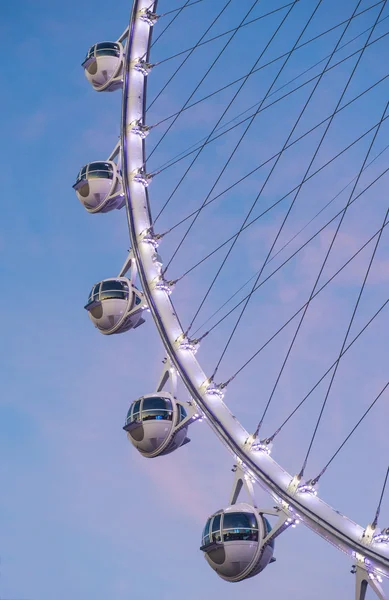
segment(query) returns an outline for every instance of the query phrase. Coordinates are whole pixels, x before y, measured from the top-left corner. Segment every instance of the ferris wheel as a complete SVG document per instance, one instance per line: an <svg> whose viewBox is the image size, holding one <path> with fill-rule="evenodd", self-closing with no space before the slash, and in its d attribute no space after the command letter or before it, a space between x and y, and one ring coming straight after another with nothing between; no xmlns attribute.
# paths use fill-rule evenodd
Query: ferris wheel
<svg viewBox="0 0 389 600"><path fill-rule="evenodd" d="M380 57L388 53L388 0L374 2L321 0L260 1L188 0L178 7L164 1L134 0L129 25L117 40L91 46L82 65L89 82L97 92L122 90L121 140L107 158L81 167L73 188L88 213L104 213L117 209L127 214L131 248L118 274L93 284L85 309L96 328L106 336L130 331L153 319L166 354L159 382L131 404L124 425L129 440L143 456L168 461L168 455L190 442L188 434L196 436L197 423L205 421L232 455L234 476L226 505L208 518L198 545L208 563L225 581L236 582L255 576L274 561L275 539L300 523L351 557L357 600L364 600L368 587L382 600L387 598L380 583L389 575L389 529L379 519L388 476L387 455L376 465L382 477L366 477L378 500L361 526L323 500L318 486L354 440L358 447L371 444L365 423L384 418L379 411L387 399L389 381L385 381L385 317L389 302L384 278L388 223L386 131L389 105L389 72ZM298 441L283 459L277 443L295 418ZM247 429L230 410L229 401L239 413L241 396L252 399L243 413L258 417ZM334 415L347 391L347 421L339 436ZM269 506L258 503L254 493L257 484L269 492ZM323 454L312 463L312 452L319 446ZM309 405L309 419L299 417ZM325 426L325 442L318 440Z"/></svg>

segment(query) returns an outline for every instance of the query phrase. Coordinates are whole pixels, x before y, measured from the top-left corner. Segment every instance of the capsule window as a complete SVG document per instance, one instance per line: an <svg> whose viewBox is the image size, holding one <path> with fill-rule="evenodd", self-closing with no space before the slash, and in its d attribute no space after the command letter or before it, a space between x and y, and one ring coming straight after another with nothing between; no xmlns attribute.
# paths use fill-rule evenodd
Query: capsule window
<svg viewBox="0 0 389 600"><path fill-rule="evenodd" d="M219 514L213 518L211 532L211 541L216 542L221 542L221 534L220 530L221 520L221 515Z"/></svg>
<svg viewBox="0 0 389 600"><path fill-rule="evenodd" d="M78 174L75 185L76 185L81 181L86 179L86 176L87 166L84 166L80 171Z"/></svg>
<svg viewBox="0 0 389 600"><path fill-rule="evenodd" d="M98 283L93 286L88 298L88 304L92 303L92 302L100 300L99 299L99 295L100 283Z"/></svg>
<svg viewBox="0 0 389 600"><path fill-rule="evenodd" d="M140 412L140 408L141 400L138 400L133 403L132 408L131 418L131 422L138 420L139 420Z"/></svg>
<svg viewBox="0 0 389 600"><path fill-rule="evenodd" d="M94 162L89 164L88 169L88 174L87 178L90 179L102 178L113 179L113 171L112 167L109 163L99 162Z"/></svg>
<svg viewBox="0 0 389 600"><path fill-rule="evenodd" d="M258 541L258 524L255 515L251 513L225 513L223 520L223 541Z"/></svg>
<svg viewBox="0 0 389 600"><path fill-rule="evenodd" d="M102 282L100 300L113 299L128 299L129 289L128 291L128 286L125 282L116 280L110 280Z"/></svg>
<svg viewBox="0 0 389 600"><path fill-rule="evenodd" d="M204 545L204 546L210 543L210 527L211 519L208 519L203 532L202 541L202 545Z"/></svg>
<svg viewBox="0 0 389 600"><path fill-rule="evenodd" d="M95 45L96 50L95 53L96 57L101 56L110 56L119 57L120 55L120 48L118 44L113 42L102 42Z"/></svg>
<svg viewBox="0 0 389 600"><path fill-rule="evenodd" d="M143 399L142 414L142 421L151 420L172 420L173 413L171 401L169 399L161 397L147 397Z"/></svg>

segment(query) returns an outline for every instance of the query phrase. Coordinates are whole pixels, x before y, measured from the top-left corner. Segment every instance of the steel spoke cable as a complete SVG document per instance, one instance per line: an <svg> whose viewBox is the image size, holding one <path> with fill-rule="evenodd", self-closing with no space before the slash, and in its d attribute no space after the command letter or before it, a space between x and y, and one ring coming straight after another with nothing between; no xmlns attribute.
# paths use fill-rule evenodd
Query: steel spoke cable
<svg viewBox="0 0 389 600"><path fill-rule="evenodd" d="M204 1L205 0L195 0L191 2L189 3L191 4L186 3L181 7L177 8L161 14L159 17L165 17L169 15L178 11L180 11L185 8L188 8L195 5L200 3Z"/></svg>
<svg viewBox="0 0 389 600"><path fill-rule="evenodd" d="M244 79L224 110L216 123L207 137L204 144L197 150L195 156L181 177L166 201L158 216L162 213L176 193L191 170L207 143L218 128L221 122L245 85L249 77L250 73L244 78ZM261 59L269 47L294 7L297 1L295 0L268 42L255 61L250 72L253 70ZM204 205L212 192L217 183L217 180L202 204ZM189 231L197 219L197 214L188 230ZM242 140L251 125L251 122L241 138ZM240 143L239 141L230 158L230 160ZM166 270L174 257L173 255L170 260L165 269ZM224 170L224 168L219 176L220 178Z"/></svg>
<svg viewBox="0 0 389 600"><path fill-rule="evenodd" d="M245 74L239 78L221 87L191 104L187 105L183 111L179 111L168 116L152 125L153 128L157 127L162 124L171 119L181 112L188 110L234 85L245 78L249 74ZM349 20L346 20L333 27L304 42L296 47L295 51L305 46L346 23ZM275 90L271 95L282 89L294 81L326 60L328 55L292 79ZM249 73L250 76L271 65L280 60L288 55L290 51L288 51L255 69ZM339 48L341 50L372 29L372 26L362 31ZM383 3L386 0L381 0L368 8L354 15L353 19L367 11ZM258 102L235 117L224 126L238 118L252 108L258 105ZM378 22L381 23L389 18L389 14ZM358 50L352 54L341 62L355 55ZM382 38L379 38L373 42L377 41ZM196 143L199 143L203 140L200 140Z"/></svg>
<svg viewBox="0 0 389 600"><path fill-rule="evenodd" d="M204 200L199 210L191 222L169 260L164 270L165 274L184 242L190 232L213 191L223 175L254 121L260 108L273 88L286 65L296 46L308 27L321 4L323 0L319 0L316 5L312 13L300 34L294 46L288 55L283 64L277 73L266 93L257 111L251 118L248 124L238 140L223 167L221 170ZM280 30L283 24L293 9L294 4L285 16L269 41L263 52L265 52ZM255 64L258 63L261 57L259 57Z"/></svg>
<svg viewBox="0 0 389 600"><path fill-rule="evenodd" d="M313 288L315 290L326 264L338 235L355 190L357 186L364 167L365 166L385 116L386 111L386 107L382 116L380 122L373 136L359 174L351 192L349 198L346 208L339 221L323 262ZM302 477L309 457L324 410L327 402L328 396L324 400L311 440L299 475ZM285 361L282 367L283 370L291 351L308 309L309 303L304 311L294 336ZM382 11L385 7L385 3L381 10ZM353 71L354 73L357 66L356 66Z"/></svg>
<svg viewBox="0 0 389 600"><path fill-rule="evenodd" d="M272 176L285 149L294 133L318 87L324 74L323 72L316 82L310 93L293 126L289 133L281 151L265 179L237 235L232 242L217 272L203 297L201 302L189 326L188 331L190 330L195 320L200 312L220 274L238 240L241 233L268 182ZM291 212L292 208L297 197L297 194L293 200L279 229L276 235L269 251L253 285L255 286L268 262L268 261ZM350 19L343 30L326 64L326 68L332 59L348 28L351 21ZM232 332L230 342L250 299L250 295ZM228 342L211 378L215 376L221 361L230 343ZM353 12L353 16L361 4L362 0L358 0L357 4Z"/></svg>
<svg viewBox="0 0 389 600"><path fill-rule="evenodd" d="M376 123L347 146L307 177L304 183L306 183L314 177L361 140L377 127L378 123ZM174 280L176 283L181 280L202 264L227 244L238 234L235 233L188 269L179 277ZM301 183L299 183L271 205L245 225L244 230L249 228L261 218L268 213L290 195L298 189ZM389 117L389 115L383 120L386 121ZM341 210L337 215L337 216L341 214Z"/></svg>
<svg viewBox="0 0 389 600"><path fill-rule="evenodd" d="M325 372L322 376L317 382L297 405L294 409L271 436L263 440L263 443L270 444L302 406L315 390L331 371L334 367L338 359L336 359ZM351 341L346 347L343 351L342 355L343 357L359 338L367 329L370 325L373 322L389 303L389 297L380 307L369 320L365 325Z"/></svg>
<svg viewBox="0 0 389 600"><path fill-rule="evenodd" d="M312 299L316 298L356 257L377 237L383 228L380 228L327 280L320 288L316 290ZM240 372L250 363L252 359L260 354L304 309L309 303L309 299L281 326L276 331L271 337L267 339L251 358L247 361L239 371ZM333 368L337 361L335 361L305 397L291 414L269 439L269 441L272 441L276 435L280 432L282 428L317 387L326 376ZM238 372L225 383L221 385L224 388L234 379ZM258 436L258 426L254 435ZM347 349L351 347L352 344L348 344ZM389 299L385 302L384 307L389 301ZM361 333L354 339L355 342ZM387 222L384 227L388 226ZM344 354L346 350L342 353Z"/></svg>
<svg viewBox="0 0 389 600"><path fill-rule="evenodd" d="M159 61L155 64L161 65L190 51L194 49L197 49L209 43L217 40L232 32L236 31L237 27L235 27L206 40L202 42L195 47L188 48L166 58ZM262 15L244 23L241 27L242 29L266 17L274 14L292 5L294 0L288 3ZM369 11L371 7L369 7L362 12ZM385 0L380 0L377 4L382 2ZM171 118L176 115L171 115L170 119Z"/></svg>
<svg viewBox="0 0 389 600"><path fill-rule="evenodd" d="M318 231L302 245L280 265L263 280L259 282L255 291L261 287L272 277L279 271L303 249L335 220L346 209L344 208L340 211ZM246 300L246 297L239 302L215 324L199 338L195 341L200 342L207 336L217 327L233 312ZM258 351L253 354L226 382L221 385L225 388L230 382L234 380L237 375L243 371L262 350L262 346ZM359 198L384 176L389 172L389 166L373 181L365 188L353 199L351 205ZM304 309L307 303L306 302L292 318ZM289 321L283 325L283 328L290 322ZM374 235L378 235L378 231L377 233Z"/></svg>
<svg viewBox="0 0 389 600"><path fill-rule="evenodd" d="M346 214L348 206L352 199L353 194L369 155L385 115L383 114L372 141L360 172L351 192L348 203L345 210L342 214L326 256L314 285L311 295L313 295L333 246ZM258 283L263 270L266 265L266 260L264 265L257 277L250 293L245 301L238 317L229 336L213 372L211 379L215 376L226 353L232 341ZM326 136L333 121L334 115L328 123L305 173L303 180L297 190L294 197L289 210L281 227L283 227L294 203L299 194ZM309 302L305 308L289 348L269 401L270 403L286 364L309 307ZM365 50L362 50L341 94L335 110L339 107L359 64ZM268 258L281 232L279 232L269 253ZM384 3L376 20L377 22L385 6ZM373 28L366 41L367 44L375 28ZM362 0L358 0L355 12L359 6ZM304 464L300 474L302 476L305 466ZM237 237L241 234L240 230Z"/></svg>
<svg viewBox="0 0 389 600"><path fill-rule="evenodd" d="M381 509L382 502L385 492L389 474L389 468L388 466L386 473L379 500L375 515L375 517L372 523L372 527L374 528L377 526L380 513Z"/></svg>
<svg viewBox="0 0 389 600"><path fill-rule="evenodd" d="M202 138L161 165L155 168L152 174L154 176L161 173L191 155L204 146L215 141L224 135L228 133L250 118L252 114L250 115L233 126L211 139L207 136ZM264 111L307 85L319 77L320 73L268 104L258 112ZM293 78L269 94L268 98L272 96L304 75L326 60L328 55ZM258 106L257 102L216 129L215 132L220 131L238 119L252 109ZM210 95L186 107L186 110L222 91L245 77L242 77L232 83L217 90ZM327 69L326 73L338 66L353 56L357 54L360 48ZM344 48L372 28L368 28L338 48L337 52ZM287 55L287 52L279 57L257 68L252 74L269 65L281 58ZM171 198L169 197L155 219L154 224L166 207ZM369 44L369 46L386 37L388 33L381 36ZM389 15L380 20L380 24L389 17ZM158 126L159 122L149 127L150 129ZM377 5L380 4L385 0L381 0ZM318 38L312 38L311 41ZM347 19L342 24L348 21Z"/></svg>
<svg viewBox="0 0 389 600"><path fill-rule="evenodd" d="M212 136L217 129L225 115L234 102L246 83L250 75L247 75L225 109L210 133L207 138L205 143L196 151L197 153L181 177L165 203L162 210L164 210L174 196L199 157L207 142ZM289 9L286 14L266 45L257 58L251 70L253 70L261 59L269 47L294 7L298 0L294 0L293 4ZM209 197L229 162L227 162L214 185L202 204L204 205ZM200 213L197 213L187 231L187 235L197 219L197 218ZM163 271L165 273L175 255L173 255ZM231 159L240 143L239 141L238 144L234 149L229 159ZM241 139L244 137L251 125L251 122L244 133ZM183 242L183 239L176 251L177 252ZM170 130L168 129L166 133Z"/></svg>
<svg viewBox="0 0 389 600"><path fill-rule="evenodd" d="M322 407L317 424L317 429L322 415L336 375L344 349L347 343L349 334L357 312L361 298L363 294L368 277L370 273L371 269L383 231L386 226L389 213L389 208L386 212L383 224L378 233L377 239L363 281L345 334L339 355L332 373L329 385L323 402ZM256 432L260 430L267 412L272 400L277 386L290 352L288 351L281 369L277 378L270 396L260 421L257 427ZM305 470L306 463L305 462L304 468Z"/></svg>
<svg viewBox="0 0 389 600"><path fill-rule="evenodd" d="M319 474L309 482L314 486L328 468L333 461L343 448L348 441L358 428L375 405L385 392L389 385L389 381L388 381L363 414L356 424L352 429L343 442L329 460Z"/></svg>
<svg viewBox="0 0 389 600"><path fill-rule="evenodd" d="M167 87L175 77L193 53L197 47L212 28L231 2L233 0L228 0L221 10L217 15L209 26L199 39L193 48L193 50L189 53L175 70L168 80L152 101L146 110L149 110ZM172 18L172 23L173 22L176 17ZM156 39L156 41L160 38L162 34ZM178 15L181 13L177 13L177 17Z"/></svg>
<svg viewBox="0 0 389 600"><path fill-rule="evenodd" d="M262 417L256 429L257 436L264 418L273 398L279 382L289 358L313 297L326 264L331 252L344 219L353 197L355 191L375 141L386 112L386 107L378 125L361 168L354 184L347 203L342 212L341 216L321 267L317 276L308 301L305 307L293 337L274 385ZM215 374L228 348L251 298L256 290L259 279L263 271L263 268L257 277L254 285L247 298L237 319L217 364ZM301 478L302 477L306 464L326 402L326 399L319 417L317 425L308 450L307 455L300 473ZM317 153L317 149L306 173L308 173L310 168ZM320 146L324 138L324 135L319 142ZM296 195L300 192L301 186L296 193Z"/></svg>
<svg viewBox="0 0 389 600"><path fill-rule="evenodd" d="M291 244L304 230L308 228L311 223L316 220L319 215L321 214L355 181L357 176L356 176L348 183L333 197L300 229L274 254L269 258L268 265ZM258 271L247 280L214 312L192 333L195 335L207 324L241 291L255 278L258 273ZM365 170L373 164L383 153L389 149L389 145L388 145L382 150L366 165Z"/></svg>
<svg viewBox="0 0 389 600"><path fill-rule="evenodd" d="M179 16L186 7L188 7L190 0L187 0L184 5L180 8L178 10L175 15L169 22L162 30L154 40L149 48L153 48L155 45L159 40L165 33ZM154 1L150 6L150 7L154 5ZM145 56L142 57L145 58Z"/></svg>
<svg viewBox="0 0 389 600"><path fill-rule="evenodd" d="M365 286L381 237L384 228L386 224L389 211L385 215L384 222L377 239L367 271L354 308L340 352L338 361L333 372L329 387L326 394L321 413L320 414L317 425L318 426L326 404L337 370L342 352L347 342L348 336L352 326ZM299 322L299 325L293 338L275 382L261 418L256 429L257 434L262 426L262 425L273 398L284 369L288 360L301 324ZM388 105L387 104L383 113L375 135L371 143L367 156L368 157L386 113ZM354 182L354 186L349 199L352 197L361 175L366 166L366 158L360 172ZM335 239L340 228L341 222L345 214L345 210L334 236ZM324 265L332 248L333 243L332 241L325 259ZM323 269L321 268L318 279L316 281L315 286L317 284ZM302 466L304 471L306 463ZM301 323L305 315L305 312L302 317ZM306 308L308 309L309 302Z"/></svg>
<svg viewBox="0 0 389 600"><path fill-rule="evenodd" d="M279 151L260 164L256 167L212 198L202 207L193 211L185 217L181 219L162 234L158 234L160 238L170 233L175 229L184 223L199 212L199 211L208 206L242 182L277 157L280 151ZM290 148L317 129L334 115L339 113L379 85L389 77L389 73L360 93L337 110L315 125L291 142L286 149ZM389 32L385 34L385 36L389 35Z"/></svg>
<svg viewBox="0 0 389 600"><path fill-rule="evenodd" d="M232 41L240 29L246 19L258 3L261 0L254 0L254 1L250 8L240 23L238 27L230 37L211 64L186 101L160 138L146 159L149 160L176 122L184 110L187 105L193 97L225 51ZM149 110L155 102L161 95L181 68L193 53L193 49L185 58L167 82L162 88L146 110ZM222 13L231 1L232 0L228 0L227 4L226 4L223 9ZM209 28L199 41L200 43L210 28ZM298 2L300 0L294 0L294 2Z"/></svg>
<svg viewBox="0 0 389 600"><path fill-rule="evenodd" d="M311 450L314 440L314 436L316 435L320 422L323 413L335 379L343 351L348 339L349 334L363 294L368 277L370 273L371 269L383 231L383 229L387 223L389 213L389 209L387 209L382 228L377 238L369 264L353 310L351 318L346 331L340 352L333 371L330 380L324 399L317 423L314 431L314 435L311 441L309 451ZM320 478L324 471L316 478L316 482ZM306 465L306 460L305 462L304 469ZM307 455L309 455L308 451Z"/></svg>

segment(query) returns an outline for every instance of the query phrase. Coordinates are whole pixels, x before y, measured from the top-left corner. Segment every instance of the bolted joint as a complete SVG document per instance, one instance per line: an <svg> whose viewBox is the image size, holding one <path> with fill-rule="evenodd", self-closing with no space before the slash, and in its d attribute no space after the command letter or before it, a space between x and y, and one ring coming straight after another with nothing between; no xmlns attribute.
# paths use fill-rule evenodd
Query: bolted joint
<svg viewBox="0 0 389 600"><path fill-rule="evenodd" d="M162 277L160 277L158 281L157 281L155 285L155 289L166 292L169 296L171 294L175 286L175 282L173 281L167 281Z"/></svg>
<svg viewBox="0 0 389 600"><path fill-rule="evenodd" d="M159 236L153 233L152 229L148 229L144 230L141 235L141 240L142 242L150 245L155 249L157 248L159 244L158 240ZM154 260L154 255L152 261L156 263L156 260ZM160 257L155 253L158 258Z"/></svg>
<svg viewBox="0 0 389 600"><path fill-rule="evenodd" d="M221 386L214 383L211 379L207 379L203 384L202 387L208 395L212 396L221 400L223 399L225 393L221 387Z"/></svg>
<svg viewBox="0 0 389 600"><path fill-rule="evenodd" d="M153 176L154 175L146 173L144 169L142 168L136 171L133 175L133 181L140 183L145 187L148 187L152 180Z"/></svg>
<svg viewBox="0 0 389 600"><path fill-rule="evenodd" d="M179 346L178 344L179 349L184 350L191 351L194 355L198 351L200 344L198 340L197 339L193 340L183 336L179 341Z"/></svg>
<svg viewBox="0 0 389 600"><path fill-rule="evenodd" d="M153 64L149 63L144 60L139 58L135 61L134 65L134 69L139 72L143 74L146 78L151 71L154 66Z"/></svg>
<svg viewBox="0 0 389 600"><path fill-rule="evenodd" d="M272 443L269 443L267 439L252 444L252 450L257 452L261 452L267 455L271 454L272 447Z"/></svg>
<svg viewBox="0 0 389 600"><path fill-rule="evenodd" d="M134 121L130 124L131 132L135 135L137 135L143 139L146 138L150 131L150 126L143 125L140 119L136 121Z"/></svg>
<svg viewBox="0 0 389 600"><path fill-rule="evenodd" d="M146 8L139 11L139 18L143 21L150 25L151 27L157 22L160 17L157 14Z"/></svg>

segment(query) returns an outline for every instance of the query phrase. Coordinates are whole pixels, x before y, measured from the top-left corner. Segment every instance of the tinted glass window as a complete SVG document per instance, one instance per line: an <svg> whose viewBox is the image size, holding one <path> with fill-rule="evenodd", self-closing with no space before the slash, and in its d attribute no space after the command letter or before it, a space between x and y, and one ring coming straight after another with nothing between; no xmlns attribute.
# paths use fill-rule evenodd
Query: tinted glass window
<svg viewBox="0 0 389 600"><path fill-rule="evenodd" d="M120 48L118 44L117 43L109 42L104 42L96 44L96 56L114 56L119 57L120 55Z"/></svg>
<svg viewBox="0 0 389 600"><path fill-rule="evenodd" d="M212 536L211 534L212 541L216 541L219 542L221 541L220 524L221 519L221 515L219 514L214 517L212 524Z"/></svg>
<svg viewBox="0 0 389 600"><path fill-rule="evenodd" d="M100 300L107 299L117 298L120 299L128 299L128 286L125 282L114 280L103 281L101 287L101 293Z"/></svg>
<svg viewBox="0 0 389 600"><path fill-rule="evenodd" d="M171 402L169 399L161 397L151 397L147 398L144 398L142 410L142 420L172 420L172 414L173 414Z"/></svg>
<svg viewBox="0 0 389 600"><path fill-rule="evenodd" d="M203 532L202 543L204 545L209 544L210 540L210 534L209 536L210 528L210 523L211 519L208 519Z"/></svg>
<svg viewBox="0 0 389 600"><path fill-rule="evenodd" d="M98 300L99 294L100 283L98 283L93 286L88 298L88 303L90 303L96 300Z"/></svg>
<svg viewBox="0 0 389 600"><path fill-rule="evenodd" d="M140 297L136 295L135 298L135 304L138 305L141 303L141 299Z"/></svg>
<svg viewBox="0 0 389 600"><path fill-rule="evenodd" d="M134 402L132 406L132 410L131 421L139 420L140 406L141 401L139 400L138 400Z"/></svg>
<svg viewBox="0 0 389 600"><path fill-rule="evenodd" d="M113 179L113 171L112 166L108 163L98 162L94 162L89 164L88 171L88 179L99 178L104 178Z"/></svg>
<svg viewBox="0 0 389 600"><path fill-rule="evenodd" d="M224 541L233 541L237 540L254 541L258 541L258 536L257 523L255 515L251 513L225 513L223 521L223 537Z"/></svg>

